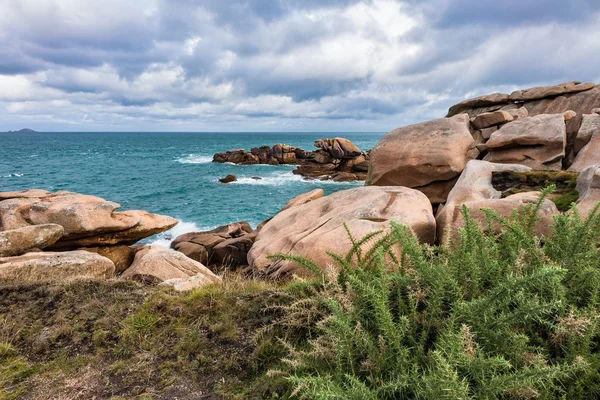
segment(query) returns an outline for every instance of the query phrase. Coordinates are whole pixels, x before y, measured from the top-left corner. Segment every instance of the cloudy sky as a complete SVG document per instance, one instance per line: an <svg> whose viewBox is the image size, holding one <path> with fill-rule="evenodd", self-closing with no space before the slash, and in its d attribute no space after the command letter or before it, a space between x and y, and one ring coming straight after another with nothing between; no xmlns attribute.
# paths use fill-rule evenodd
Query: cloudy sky
<svg viewBox="0 0 600 400"><path fill-rule="evenodd" d="M465 98L493 92L576 80L600 82L600 0L211 0L0 0L0 131L26 127L47 131L386 131L399 126L445 115L447 107Z"/></svg>

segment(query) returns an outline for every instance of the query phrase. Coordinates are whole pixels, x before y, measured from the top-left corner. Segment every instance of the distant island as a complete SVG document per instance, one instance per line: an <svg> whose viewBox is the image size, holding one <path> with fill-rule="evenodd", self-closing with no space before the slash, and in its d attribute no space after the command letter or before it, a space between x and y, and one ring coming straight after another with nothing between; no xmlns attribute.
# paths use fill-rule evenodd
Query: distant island
<svg viewBox="0 0 600 400"><path fill-rule="evenodd" d="M37 132L37 131L27 128L22 129L17 131L10 131L10 130L6 133L33 133Z"/></svg>

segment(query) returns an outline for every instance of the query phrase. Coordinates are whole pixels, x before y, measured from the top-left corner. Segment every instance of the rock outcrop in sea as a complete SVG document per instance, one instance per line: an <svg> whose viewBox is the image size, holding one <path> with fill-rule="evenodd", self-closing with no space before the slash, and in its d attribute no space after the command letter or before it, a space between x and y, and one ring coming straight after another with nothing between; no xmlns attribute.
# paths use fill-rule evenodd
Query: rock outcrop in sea
<svg viewBox="0 0 600 400"><path fill-rule="evenodd" d="M218 153L213 156L213 162L223 163L228 162L241 165L263 164L276 165L299 165L292 173L308 178L325 180L330 179L334 181L353 181L357 180L364 181L367 176L370 156L368 152L363 152L349 140L344 138L329 138L315 141L314 145L319 149L311 152L300 148L283 144L276 144L272 147L264 146L257 148L252 148L249 152L243 149L231 150L222 153Z"/></svg>

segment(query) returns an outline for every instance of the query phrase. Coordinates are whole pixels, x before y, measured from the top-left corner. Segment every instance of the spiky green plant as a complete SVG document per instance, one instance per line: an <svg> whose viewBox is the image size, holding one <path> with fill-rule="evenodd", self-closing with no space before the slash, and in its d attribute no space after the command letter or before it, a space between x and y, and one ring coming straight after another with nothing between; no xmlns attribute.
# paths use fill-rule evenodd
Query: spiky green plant
<svg viewBox="0 0 600 400"><path fill-rule="evenodd" d="M451 248L421 245L406 227L392 223L388 233L379 232L357 241L348 231L353 247L347 255L331 254L339 274L315 271L316 264L305 259L284 255L276 256L305 265L320 275L313 295L286 306L278 326L301 333L304 341L283 340L288 350L284 368L270 373L284 375L292 386L292 397L315 399L584 399L600 397L600 332L598 313L600 286L600 218L596 211L584 221L575 210L555 218L552 238L538 238L532 233L547 189L537 203L508 218L502 218L492 211L487 211L488 222L503 225L502 234L484 234L464 208L465 227L460 231L460 240Z"/></svg>

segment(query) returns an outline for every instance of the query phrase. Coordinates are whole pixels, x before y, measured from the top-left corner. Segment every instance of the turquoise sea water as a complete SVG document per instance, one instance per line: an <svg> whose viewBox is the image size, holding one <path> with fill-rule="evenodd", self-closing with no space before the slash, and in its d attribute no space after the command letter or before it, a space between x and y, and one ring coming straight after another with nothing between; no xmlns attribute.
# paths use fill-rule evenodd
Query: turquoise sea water
<svg viewBox="0 0 600 400"><path fill-rule="evenodd" d="M234 221L247 221L254 226L275 214L290 198L321 186L328 193L357 186L363 183L342 183L307 181L292 174L293 166L242 166L212 163L212 154L222 151L283 143L312 150L314 140L327 137L347 137L363 150L372 148L384 133L128 133L0 133L0 192L33 188L43 188L51 191L66 190L95 195L121 204L123 209L141 209L172 216L182 221L166 237L195 230L208 229ZM238 183L221 184L217 179L231 173L238 177ZM253 180L252 176L261 176L263 180Z"/></svg>

